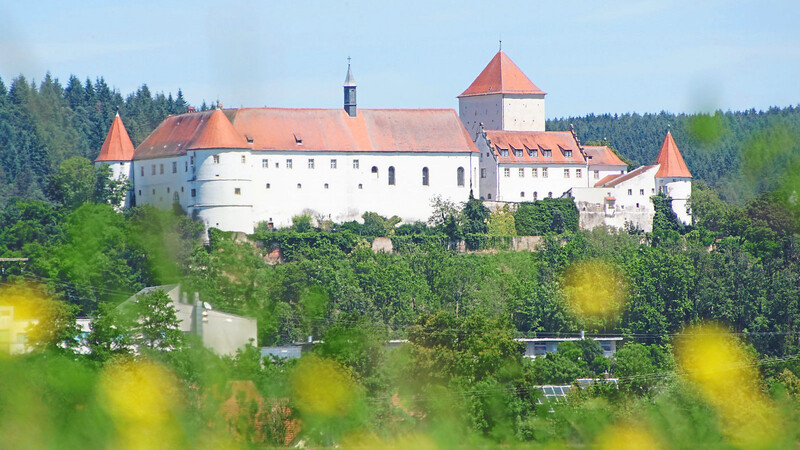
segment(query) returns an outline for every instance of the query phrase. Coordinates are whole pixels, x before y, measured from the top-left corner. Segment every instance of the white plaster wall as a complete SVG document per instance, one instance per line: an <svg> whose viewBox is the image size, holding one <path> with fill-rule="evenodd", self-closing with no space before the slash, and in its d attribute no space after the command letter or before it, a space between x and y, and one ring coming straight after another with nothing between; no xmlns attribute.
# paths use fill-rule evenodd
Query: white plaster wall
<svg viewBox="0 0 800 450"><path fill-rule="evenodd" d="M655 175L659 166L655 166L637 176L612 187L585 188L574 188L570 192L574 199L580 215L580 225L582 229L590 229L602 225L617 228L623 228L628 221L638 228L647 232L652 231L652 221L654 213L654 206L650 198L656 194L656 187ZM605 197L614 197L614 202L606 202Z"/></svg>
<svg viewBox="0 0 800 450"><path fill-rule="evenodd" d="M545 104L544 95L511 95L505 94L502 100L503 109L502 118L503 122L502 129L512 131L545 131Z"/></svg>
<svg viewBox="0 0 800 450"><path fill-rule="evenodd" d="M688 225L692 224L692 218L688 203L689 198L691 194L691 178L656 178L658 192L663 192L668 196L672 198L672 208L679 220Z"/></svg>
<svg viewBox="0 0 800 450"><path fill-rule="evenodd" d="M437 195L455 202L467 201L471 185L478 197L479 156L474 153L395 153L216 150L189 151L186 156L136 161L134 172L135 191L138 204L148 204L164 209L171 208L178 192L178 202L187 213L202 220L206 226L224 230L251 233L260 221L272 221L276 227L290 226L292 217L308 212L318 219L329 219L338 222L360 219L364 212L376 212L385 216L398 215L405 222L426 221L431 213L431 200ZM457 186L457 172L459 167L464 168L464 186ZM388 170L391 165L395 170L395 185L388 185ZM428 186L422 186L422 170L428 168ZM174 160L178 166L175 174L170 171ZM309 168L308 159L314 159L314 168ZM214 163L212 155L219 155L219 163ZM352 160L359 160L358 168L354 168ZM286 166L289 159L293 161L291 170ZM164 174L159 173L161 163L165 168ZM373 166L377 168L377 175L371 172ZM336 160L336 168L332 167L331 160ZM152 175L153 164L156 168L156 175ZM263 167L265 158L269 167Z"/></svg>
<svg viewBox="0 0 800 450"><path fill-rule="evenodd" d="M605 177L609 175L616 175L623 174L627 173L627 166L598 165L593 165L589 164L590 179L590 183L587 187L591 187Z"/></svg>
<svg viewBox="0 0 800 450"><path fill-rule="evenodd" d="M437 195L456 202L466 201L471 187L477 192L478 154L428 153L307 152L270 152L254 152L253 184L254 194L254 221L272 221L276 227L289 226L293 216L308 212L318 219L340 222L360 219L363 212L374 212L386 216L398 215L405 222L426 221L431 213L431 200ZM464 186L457 186L457 172L459 167L464 168ZM428 186L422 184L423 170L428 167ZM389 184L389 167L394 167L394 185ZM292 169L287 168L287 159L292 159ZM309 168L309 159L314 159L314 168ZM268 167L263 167L263 159L268 160ZM331 160L336 160L336 168L332 167ZM354 160L358 160L358 167L354 168ZM374 166L378 173L371 172Z"/></svg>
<svg viewBox="0 0 800 450"><path fill-rule="evenodd" d="M501 201L530 201L552 196L554 198L560 197L570 189L574 187L586 187L586 166L582 164L532 164L528 165L512 164L499 164L497 168L498 183L499 187L496 200ZM581 170L581 177L577 178L577 169ZM569 169L569 178L564 173L565 169ZM509 176L505 175L505 168L509 168ZM547 176L545 178L543 169L547 169ZM533 176L534 167L537 175ZM523 176L520 176L520 169L522 169Z"/></svg>
<svg viewBox="0 0 800 450"><path fill-rule="evenodd" d="M492 94L459 98L459 116L467 131L471 139L475 140L477 134L480 129L480 123L484 123L484 129L491 130L498 130L503 129L503 100L501 94Z"/></svg>

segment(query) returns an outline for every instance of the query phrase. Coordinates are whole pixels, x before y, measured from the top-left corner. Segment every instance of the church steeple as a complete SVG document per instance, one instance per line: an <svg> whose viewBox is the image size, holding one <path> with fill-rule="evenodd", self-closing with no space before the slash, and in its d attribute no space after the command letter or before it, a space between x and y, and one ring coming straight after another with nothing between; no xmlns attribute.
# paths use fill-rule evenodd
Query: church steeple
<svg viewBox="0 0 800 450"><path fill-rule="evenodd" d="M356 100L356 83L352 74L350 63L350 57L348 57L348 66L346 78L343 85L344 91L344 109L350 117L356 117L357 113Z"/></svg>

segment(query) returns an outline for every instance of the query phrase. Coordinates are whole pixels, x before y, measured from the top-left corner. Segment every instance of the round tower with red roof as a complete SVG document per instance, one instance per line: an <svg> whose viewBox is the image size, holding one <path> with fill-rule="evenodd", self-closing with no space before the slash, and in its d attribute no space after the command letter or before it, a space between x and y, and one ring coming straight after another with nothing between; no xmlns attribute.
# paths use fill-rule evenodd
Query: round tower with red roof
<svg viewBox="0 0 800 450"><path fill-rule="evenodd" d="M133 165L134 147L128 134L118 113L117 113L111 125L106 138L97 157L94 162L96 167L104 165L110 166L113 180L133 180ZM132 190L132 184L130 190L126 194L123 204L117 206L126 208L130 207L133 201Z"/></svg>
<svg viewBox="0 0 800 450"><path fill-rule="evenodd" d="M688 203L691 192L691 184L692 176L670 132L668 131L656 160L659 168L655 175L656 187L657 191L672 198L672 207L679 220L688 225L692 223L691 211Z"/></svg>

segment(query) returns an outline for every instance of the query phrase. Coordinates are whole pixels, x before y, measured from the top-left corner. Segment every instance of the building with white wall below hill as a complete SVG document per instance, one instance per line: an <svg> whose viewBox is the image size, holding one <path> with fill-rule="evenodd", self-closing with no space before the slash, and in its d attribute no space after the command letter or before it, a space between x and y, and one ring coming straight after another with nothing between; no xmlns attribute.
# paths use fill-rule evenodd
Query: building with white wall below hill
<svg viewBox="0 0 800 450"><path fill-rule="evenodd" d="M445 109L355 109L355 83L349 68L345 86L345 108L336 110L316 109L256 108L220 109L169 116L136 148L127 168L133 181L134 203L169 208L176 204L209 227L251 233L259 222L266 222L278 226L289 226L293 216L309 213L316 218L341 222L360 219L364 212L374 212L387 216L397 215L405 222L426 221L432 212L431 201L436 197L457 202L466 201L478 172L478 152L454 111Z"/></svg>

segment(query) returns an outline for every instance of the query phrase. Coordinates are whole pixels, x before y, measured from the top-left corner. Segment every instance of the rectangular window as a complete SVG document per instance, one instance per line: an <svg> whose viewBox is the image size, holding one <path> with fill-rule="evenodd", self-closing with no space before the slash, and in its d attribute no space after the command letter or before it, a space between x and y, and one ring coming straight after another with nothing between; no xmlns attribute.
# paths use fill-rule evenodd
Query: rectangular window
<svg viewBox="0 0 800 450"><path fill-rule="evenodd" d="M241 189L238 187L237 186L234 190L234 194L237 195L241 195Z"/></svg>
<svg viewBox="0 0 800 450"><path fill-rule="evenodd" d="M538 157L538 149L531 149L529 150L531 157L535 158Z"/></svg>
<svg viewBox="0 0 800 450"><path fill-rule="evenodd" d="M486 178L486 170L487 169L483 168L481 170L481 178Z"/></svg>
<svg viewBox="0 0 800 450"><path fill-rule="evenodd" d="M196 189L191 189L191 197L196 197Z"/></svg>
<svg viewBox="0 0 800 450"><path fill-rule="evenodd" d="M337 160L335 159L331 159L330 162L330 168L332 169L336 169L337 167Z"/></svg>
<svg viewBox="0 0 800 450"><path fill-rule="evenodd" d="M568 169L564 169L564 178L569 178L570 176L570 169L566 168Z"/></svg>
<svg viewBox="0 0 800 450"><path fill-rule="evenodd" d="M262 159L262 168L268 168L269 166L269 160L267 159Z"/></svg>
<svg viewBox="0 0 800 450"><path fill-rule="evenodd" d="M628 189L628 195L632 195L632 189Z"/></svg>
<svg viewBox="0 0 800 450"><path fill-rule="evenodd" d="M188 161L185 161L185 172L188 172Z"/></svg>
<svg viewBox="0 0 800 450"><path fill-rule="evenodd" d="M220 160L220 159L219 155L213 155L212 158L213 163L215 164L219 164Z"/></svg>
<svg viewBox="0 0 800 450"><path fill-rule="evenodd" d="M520 149L518 150L515 149L515 157L520 158L524 157L523 156L523 150Z"/></svg>
<svg viewBox="0 0 800 450"><path fill-rule="evenodd" d="M594 173L594 177L595 179L599 179L599 171L595 170Z"/></svg>
<svg viewBox="0 0 800 450"><path fill-rule="evenodd" d="M582 178L582 170L580 169L576 169L576 178Z"/></svg>
<svg viewBox="0 0 800 450"><path fill-rule="evenodd" d="M143 178L144 174L144 167L142 167L144 166L140 167L140 174Z"/></svg>
<svg viewBox="0 0 800 450"><path fill-rule="evenodd" d="M177 162L172 162L172 173L177 173Z"/></svg>
<svg viewBox="0 0 800 450"><path fill-rule="evenodd" d="M358 169L359 167L359 161L358 159L354 159L353 162L353 169Z"/></svg>
<svg viewBox="0 0 800 450"><path fill-rule="evenodd" d="M546 158L551 158L552 156L552 151L548 149L543 149L542 152L542 156Z"/></svg>
<svg viewBox="0 0 800 450"><path fill-rule="evenodd" d="M242 164L246 163L246 157L247 156L243 155L241 157L241 163L244 163Z"/></svg>
<svg viewBox="0 0 800 450"><path fill-rule="evenodd" d="M504 168L504 177L510 177L510 168Z"/></svg>
<svg viewBox="0 0 800 450"><path fill-rule="evenodd" d="M542 168L542 178L548 178L548 168Z"/></svg>
<svg viewBox="0 0 800 450"><path fill-rule="evenodd" d="M189 160L190 164L192 164L193 166L194 162L194 157L192 156L190 156L190 162Z"/></svg>
<svg viewBox="0 0 800 450"><path fill-rule="evenodd" d="M314 169L314 159L308 159L308 168L310 169Z"/></svg>
<svg viewBox="0 0 800 450"><path fill-rule="evenodd" d="M151 175L156 175L156 166L154 163L151 167Z"/></svg>
<svg viewBox="0 0 800 450"><path fill-rule="evenodd" d="M572 150L564 150L564 154L565 158L571 158L572 156Z"/></svg>
<svg viewBox="0 0 800 450"><path fill-rule="evenodd" d="M644 189L640 189L640 195L644 195Z"/></svg>
<svg viewBox="0 0 800 450"><path fill-rule="evenodd" d="M524 168L520 168L519 167L518 172L519 177L524 177Z"/></svg>
<svg viewBox="0 0 800 450"><path fill-rule="evenodd" d="M508 157L508 150L506 149L501 149L500 152L502 157Z"/></svg>
<svg viewBox="0 0 800 450"><path fill-rule="evenodd" d="M538 169L536 168L532 168L532 177L538 177Z"/></svg>
<svg viewBox="0 0 800 450"><path fill-rule="evenodd" d="M160 174L164 174L164 164L159 164L159 170Z"/></svg>
<svg viewBox="0 0 800 450"><path fill-rule="evenodd" d="M285 164L287 169L292 169L293 167L292 159L287 159Z"/></svg>

